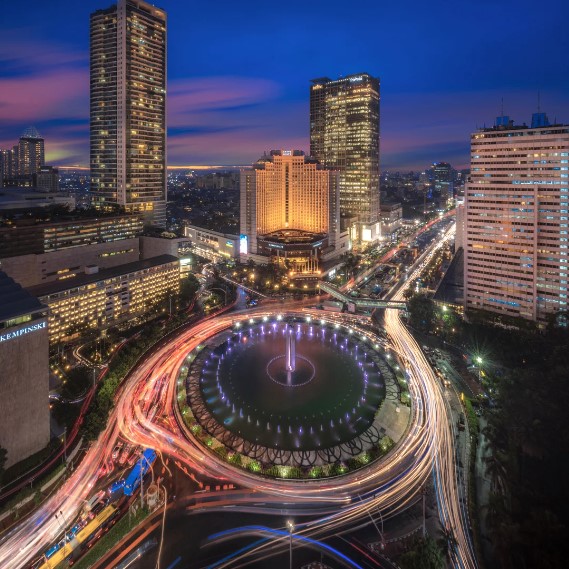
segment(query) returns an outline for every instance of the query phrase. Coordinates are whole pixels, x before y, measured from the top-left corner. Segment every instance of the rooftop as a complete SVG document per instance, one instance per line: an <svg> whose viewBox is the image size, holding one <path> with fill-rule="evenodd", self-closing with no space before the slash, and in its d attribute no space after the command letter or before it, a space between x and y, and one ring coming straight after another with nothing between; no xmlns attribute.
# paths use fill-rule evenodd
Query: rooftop
<svg viewBox="0 0 569 569"><path fill-rule="evenodd" d="M113 268L100 270L98 272L90 274L82 274L75 277L53 282L42 284L27 288L28 292L38 297L57 293L74 288L116 277L136 272L142 270L174 262L179 264L179 259L171 255L161 255L151 258L121 265Z"/></svg>
<svg viewBox="0 0 569 569"><path fill-rule="evenodd" d="M47 309L38 299L23 288L4 272L0 270L0 321L3 321Z"/></svg>

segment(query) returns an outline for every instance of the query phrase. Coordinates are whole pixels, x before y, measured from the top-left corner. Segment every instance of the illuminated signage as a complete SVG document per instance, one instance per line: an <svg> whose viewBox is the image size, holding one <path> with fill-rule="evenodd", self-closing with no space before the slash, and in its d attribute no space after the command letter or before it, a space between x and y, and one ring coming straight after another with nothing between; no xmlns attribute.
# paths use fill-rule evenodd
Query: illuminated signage
<svg viewBox="0 0 569 569"><path fill-rule="evenodd" d="M27 334L35 331L41 329L47 328L47 322L43 321L20 329L12 332L8 332L4 334L0 334L0 342L4 342Z"/></svg>
<svg viewBox="0 0 569 569"><path fill-rule="evenodd" d="M268 246L271 248L284 249L284 246L280 244L269 243Z"/></svg>
<svg viewBox="0 0 569 569"><path fill-rule="evenodd" d="M321 241L315 243L311 246L314 248L321 246L323 242Z"/></svg>
<svg viewBox="0 0 569 569"><path fill-rule="evenodd" d="M283 156L290 156L292 155L292 151L290 150L283 150L282 153Z"/></svg>
<svg viewBox="0 0 569 569"><path fill-rule="evenodd" d="M247 254L248 250L248 239L247 235L241 234L240 237L240 249L239 247L240 254Z"/></svg>
<svg viewBox="0 0 569 569"><path fill-rule="evenodd" d="M233 242L228 240L227 242L226 240L226 246L229 247L233 247Z"/></svg>

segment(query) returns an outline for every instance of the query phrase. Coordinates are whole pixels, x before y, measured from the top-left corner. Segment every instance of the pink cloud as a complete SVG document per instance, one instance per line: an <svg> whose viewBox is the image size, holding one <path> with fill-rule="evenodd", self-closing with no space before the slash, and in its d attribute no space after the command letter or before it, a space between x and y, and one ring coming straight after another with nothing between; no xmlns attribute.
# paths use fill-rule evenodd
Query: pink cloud
<svg viewBox="0 0 569 569"><path fill-rule="evenodd" d="M199 164L220 164L249 165L258 159L264 151L278 148L309 150L309 139L296 136L284 136L276 137L268 132L260 132L256 129L244 129L227 132L201 133L199 135L181 134L169 137L168 147L169 151L168 160L170 165Z"/></svg>
<svg viewBox="0 0 569 569"><path fill-rule="evenodd" d="M273 99L278 95L279 89L275 82L262 79L226 76L228 77L210 77L173 81L168 84L168 110L170 119L173 125L180 126L202 124L204 114L246 105L261 103Z"/></svg>
<svg viewBox="0 0 569 569"><path fill-rule="evenodd" d="M51 73L25 77L16 77L0 78L0 122L7 123L19 123L26 124L44 120L86 118L88 114L88 92L89 88L88 71L72 69L68 70L56 70Z"/></svg>

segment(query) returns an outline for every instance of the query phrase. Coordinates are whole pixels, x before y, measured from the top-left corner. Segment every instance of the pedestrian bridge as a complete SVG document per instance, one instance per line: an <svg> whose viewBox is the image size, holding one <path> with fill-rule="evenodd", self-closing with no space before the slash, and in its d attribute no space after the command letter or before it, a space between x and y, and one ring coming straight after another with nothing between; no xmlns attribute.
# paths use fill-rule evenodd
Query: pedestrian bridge
<svg viewBox="0 0 569 569"><path fill-rule="evenodd" d="M379 309L392 308L402 310L406 310L406 303L402 301L393 301L365 298L354 298L345 294L335 286L330 283L319 281L318 284L320 290L329 294L335 298L347 304L353 304L356 308L363 309Z"/></svg>

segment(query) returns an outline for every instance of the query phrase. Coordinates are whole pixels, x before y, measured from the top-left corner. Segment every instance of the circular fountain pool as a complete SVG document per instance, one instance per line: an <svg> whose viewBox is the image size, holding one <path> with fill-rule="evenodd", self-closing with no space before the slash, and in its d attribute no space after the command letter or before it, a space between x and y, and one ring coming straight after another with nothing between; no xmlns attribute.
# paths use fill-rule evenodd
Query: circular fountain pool
<svg viewBox="0 0 569 569"><path fill-rule="evenodd" d="M385 378L389 370L384 360L367 339L353 333L349 329L331 324L310 322L302 318L289 317L281 320L248 323L210 338L206 346L195 358L190 366L187 381L188 403L196 420L204 430L230 449L256 459L271 461L278 464L305 465L339 460L344 454L355 455L377 443L383 434L373 425L376 413L385 396Z"/></svg>

